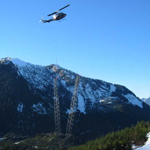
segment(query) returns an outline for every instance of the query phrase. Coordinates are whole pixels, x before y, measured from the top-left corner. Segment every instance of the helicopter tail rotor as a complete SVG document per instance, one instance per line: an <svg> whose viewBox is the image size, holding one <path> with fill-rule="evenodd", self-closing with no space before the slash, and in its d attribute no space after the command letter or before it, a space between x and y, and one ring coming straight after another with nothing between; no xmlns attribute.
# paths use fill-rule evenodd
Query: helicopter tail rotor
<svg viewBox="0 0 150 150"><path fill-rule="evenodd" d="M43 20L43 17L42 17L39 22L40 24Z"/></svg>

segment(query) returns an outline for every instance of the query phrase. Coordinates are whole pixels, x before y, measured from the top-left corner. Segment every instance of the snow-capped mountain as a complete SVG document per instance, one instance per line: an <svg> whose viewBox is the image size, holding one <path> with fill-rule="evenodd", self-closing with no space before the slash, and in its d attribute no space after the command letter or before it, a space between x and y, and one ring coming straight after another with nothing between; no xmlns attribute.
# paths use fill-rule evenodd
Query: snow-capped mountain
<svg viewBox="0 0 150 150"><path fill-rule="evenodd" d="M58 85L60 105L62 126L62 131L65 132L69 109L75 82L77 74L73 72L56 65L42 66L24 62L18 59L5 58L0 60L0 109L0 117L3 122L0 126L2 133L13 132L19 132L26 133L49 132L54 131L54 115L53 104L54 106L53 97L53 89L54 85L53 81L54 77L58 77ZM78 107L77 109L73 133L82 137L90 139L94 138L111 131L120 129L135 123L140 120L149 120L148 113L150 113L150 107L139 99L135 94L125 87L120 85L114 84L99 80L88 78L82 76L80 79L78 95ZM8 120L5 120L6 115L8 116ZM9 109L10 111L6 110Z"/></svg>
<svg viewBox="0 0 150 150"><path fill-rule="evenodd" d="M42 91L46 91L49 84L53 84L53 76L59 76L60 82L67 90L72 92L74 87L74 83L76 76L76 74L72 72L62 68L61 67L57 65L53 65L46 67L35 65L16 59L7 58L6 60L8 60L12 62L18 69L18 74L22 76L28 81L30 88L34 89L34 91L38 90ZM91 107L96 103L105 103L110 104L108 101L113 99L118 100L118 97L111 96L113 92L117 91L117 84L116 86L113 84L102 81L100 81L83 77L81 77L80 81L78 99L78 108L81 112L86 113L85 108L86 103L85 99L90 99L91 103ZM133 93L128 91L129 93L124 92L125 88L126 87L122 87L122 96L128 100L127 104L128 103L129 103L135 106L135 105L141 108L143 108L142 101L139 100ZM67 86L67 82L68 83L72 82L72 86ZM54 72L56 73L58 74L54 74ZM111 101L112 105L113 101Z"/></svg>
<svg viewBox="0 0 150 150"><path fill-rule="evenodd" d="M148 104L149 106L150 104L150 97L148 98L142 98L141 100Z"/></svg>

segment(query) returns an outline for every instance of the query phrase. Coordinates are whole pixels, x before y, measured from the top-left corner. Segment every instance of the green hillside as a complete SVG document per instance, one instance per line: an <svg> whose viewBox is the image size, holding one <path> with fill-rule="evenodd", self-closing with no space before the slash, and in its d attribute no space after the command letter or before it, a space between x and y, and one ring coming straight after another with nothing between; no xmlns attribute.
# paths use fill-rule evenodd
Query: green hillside
<svg viewBox="0 0 150 150"><path fill-rule="evenodd" d="M146 135L150 130L150 123L142 121L143 122L138 122L136 126L132 126L131 128L126 128L120 131L110 133L105 136L95 140L87 142L85 145L78 146L69 148L68 150L131 150L131 148L133 144L138 145L143 145L146 140Z"/></svg>
<svg viewBox="0 0 150 150"><path fill-rule="evenodd" d="M65 135L59 135L55 133L45 134L40 134L34 137L25 139L19 139L15 138L14 139L15 135L6 135L7 139L1 142L0 143L0 149L3 150L20 150L24 149L29 150L67 150L113 150L131 150L131 148L133 144L138 145L143 145L147 139L145 137L148 132L150 132L150 122L146 122L142 121L143 122L138 122L136 126L132 126L131 128L126 128L123 130L115 132L108 134L105 136L95 140L87 142L85 145L77 146L73 146L76 140L76 138L72 136L71 138L66 138ZM17 143L15 143L19 141L21 142Z"/></svg>

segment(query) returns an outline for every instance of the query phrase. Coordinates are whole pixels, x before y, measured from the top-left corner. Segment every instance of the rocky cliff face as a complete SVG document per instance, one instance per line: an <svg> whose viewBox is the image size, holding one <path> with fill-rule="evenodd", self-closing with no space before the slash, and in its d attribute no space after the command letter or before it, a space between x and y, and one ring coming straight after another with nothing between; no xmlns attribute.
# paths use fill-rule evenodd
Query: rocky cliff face
<svg viewBox="0 0 150 150"><path fill-rule="evenodd" d="M54 87L53 78L56 77L58 78L58 85L60 105L62 130L65 133L69 109L75 82L77 74L73 72L63 68L57 65L43 66L35 65L28 63L22 61L18 59L5 58L0 60L0 118L2 123L0 125L0 131L2 135L8 132L16 132L24 134L30 134L42 132L50 132L54 131L54 112L53 108L54 104L53 99L54 95L53 88ZM92 139L106 133L111 131L120 129L135 123L140 120L149 120L148 114L150 113L150 106L149 106L143 102L133 93L130 90L123 86L110 83L100 80L92 79L84 77L80 77L79 89L78 94L78 104L73 131L74 134L84 138Z"/></svg>

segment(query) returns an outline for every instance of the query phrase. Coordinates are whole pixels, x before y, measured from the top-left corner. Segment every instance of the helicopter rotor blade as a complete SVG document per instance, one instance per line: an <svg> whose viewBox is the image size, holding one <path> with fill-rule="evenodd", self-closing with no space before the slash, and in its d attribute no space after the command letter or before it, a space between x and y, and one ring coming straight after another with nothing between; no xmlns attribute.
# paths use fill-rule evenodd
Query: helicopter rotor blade
<svg viewBox="0 0 150 150"><path fill-rule="evenodd" d="M53 15L57 13L63 9L64 9L69 6L71 5L69 4L65 6L57 11L47 15L48 16L49 16Z"/></svg>
<svg viewBox="0 0 150 150"><path fill-rule="evenodd" d="M53 12L53 13L46 15L49 16L50 16L57 13L58 12Z"/></svg>
<svg viewBox="0 0 150 150"><path fill-rule="evenodd" d="M69 4L67 5L62 8L58 10L58 12L62 10L63 9L64 9L69 6L71 5Z"/></svg>

